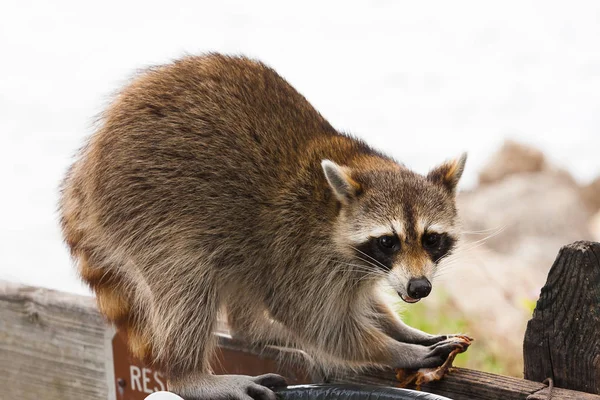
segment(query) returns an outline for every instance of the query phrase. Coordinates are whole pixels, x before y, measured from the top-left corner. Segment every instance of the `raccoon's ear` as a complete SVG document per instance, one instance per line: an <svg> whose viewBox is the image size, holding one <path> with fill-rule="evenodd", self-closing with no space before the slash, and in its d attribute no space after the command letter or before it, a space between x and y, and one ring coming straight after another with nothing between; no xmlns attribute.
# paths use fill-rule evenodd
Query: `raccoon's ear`
<svg viewBox="0 0 600 400"><path fill-rule="evenodd" d="M321 161L321 163L326 179L329 185L338 199L343 202L347 202L358 195L361 190L361 185L350 177L350 169L347 167L341 166L330 160L326 159Z"/></svg>
<svg viewBox="0 0 600 400"><path fill-rule="evenodd" d="M443 185L448 191L454 192L461 176L462 176L467 158L467 153L463 153L461 156L455 159L448 161L433 169L428 173L427 178L432 182Z"/></svg>

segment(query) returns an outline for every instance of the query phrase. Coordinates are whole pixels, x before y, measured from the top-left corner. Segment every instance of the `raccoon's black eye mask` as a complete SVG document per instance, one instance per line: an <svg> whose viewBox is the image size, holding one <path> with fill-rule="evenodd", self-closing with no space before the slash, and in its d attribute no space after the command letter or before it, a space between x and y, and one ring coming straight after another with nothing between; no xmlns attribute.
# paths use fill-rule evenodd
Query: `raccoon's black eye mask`
<svg viewBox="0 0 600 400"><path fill-rule="evenodd" d="M456 243L456 239L448 234L446 233L426 232L422 235L421 242L423 247L433 262L438 263L443 258L450 254Z"/></svg>
<svg viewBox="0 0 600 400"><path fill-rule="evenodd" d="M400 250L400 242L397 236L393 235L385 235L375 239L379 248L383 252L388 253L392 253L396 252Z"/></svg>
<svg viewBox="0 0 600 400"><path fill-rule="evenodd" d="M383 235L385 236L372 237L355 248L357 257L368 263L378 267L387 272L392 269L395 255L402 250L402 243L397 235ZM421 238L421 245L433 262L437 263L447 256L450 255L457 241L454 237L447 233L425 232Z"/></svg>
<svg viewBox="0 0 600 400"><path fill-rule="evenodd" d="M374 264L385 271L388 271L392 269L395 254L401 251L401 242L397 235L386 235L378 237L372 237L357 247L356 253L358 257L371 264Z"/></svg>

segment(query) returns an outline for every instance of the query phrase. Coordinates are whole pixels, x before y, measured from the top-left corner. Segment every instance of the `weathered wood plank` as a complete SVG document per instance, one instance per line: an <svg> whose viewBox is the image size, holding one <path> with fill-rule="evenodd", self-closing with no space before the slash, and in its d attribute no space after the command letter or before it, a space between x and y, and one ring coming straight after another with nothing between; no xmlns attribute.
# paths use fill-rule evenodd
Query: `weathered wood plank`
<svg viewBox="0 0 600 400"><path fill-rule="evenodd" d="M525 400L530 395L544 388L544 384L516 378L459 368L456 368L441 381L423 385L422 390L451 398L455 400L495 400L499 399L514 400ZM381 371L376 373L369 373L358 376L343 377L340 381L359 382L393 386L397 384L393 373Z"/></svg>
<svg viewBox="0 0 600 400"><path fill-rule="evenodd" d="M94 306L92 298L64 294L48 290L21 286L0 281L0 386L6 399L36 400L40 399L89 400L107 399L104 358L104 322Z"/></svg>
<svg viewBox="0 0 600 400"><path fill-rule="evenodd" d="M588 242L576 242L561 249L549 273L546 284L542 289L532 318L528 324L524 342L525 377L532 380L542 381L550 376L558 387L600 394L600 243Z"/></svg>
<svg viewBox="0 0 600 400"><path fill-rule="evenodd" d="M2 388L2 398L25 400L106 400L108 391L105 370L104 332L106 327L91 298L61 293L45 289L27 287L0 281L0 384ZM463 369L457 369L440 382L424 386L424 390L458 400L508 400L529 398L537 400L542 399L545 386L539 383ZM343 382L372 383L382 385L396 386L396 382L390 370L367 374L341 377L336 381ZM221 334L221 345L224 350L256 355L256 351ZM582 394L577 392L554 389L553 400L567 399L600 400L600 396ZM273 347L261 356L277 361L288 357L293 350ZM306 379L301 370L296 370L297 380ZM280 364L261 363L271 369ZM298 359L305 357L299 354Z"/></svg>
<svg viewBox="0 0 600 400"><path fill-rule="evenodd" d="M563 400L597 400L599 396L583 392L564 389L558 388L553 388L551 396L548 388L545 388L527 397L527 400L554 400L558 399Z"/></svg>
<svg viewBox="0 0 600 400"><path fill-rule="evenodd" d="M108 326L97 310L92 297L69 294L42 288L29 287L0 280L0 385L3 389L2 395L9 399L30 400L104 400L108 398L108 391L105 367L105 331ZM222 333L226 329L222 320L218 326L218 332Z"/></svg>

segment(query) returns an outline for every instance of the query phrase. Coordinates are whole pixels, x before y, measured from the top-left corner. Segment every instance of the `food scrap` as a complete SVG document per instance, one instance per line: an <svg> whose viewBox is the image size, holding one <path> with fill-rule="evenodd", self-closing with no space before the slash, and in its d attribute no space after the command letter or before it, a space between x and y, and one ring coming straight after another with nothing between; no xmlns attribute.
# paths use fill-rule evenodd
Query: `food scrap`
<svg viewBox="0 0 600 400"><path fill-rule="evenodd" d="M403 369L396 369L396 379L400 382L397 387L405 388L413 384L418 391L422 385L433 381L437 381L441 379L451 370L453 361L457 354L465 352L468 348L474 339L463 335L458 336L454 337L460 341L462 345L451 352L446 360L441 366L434 368L422 368L416 371Z"/></svg>

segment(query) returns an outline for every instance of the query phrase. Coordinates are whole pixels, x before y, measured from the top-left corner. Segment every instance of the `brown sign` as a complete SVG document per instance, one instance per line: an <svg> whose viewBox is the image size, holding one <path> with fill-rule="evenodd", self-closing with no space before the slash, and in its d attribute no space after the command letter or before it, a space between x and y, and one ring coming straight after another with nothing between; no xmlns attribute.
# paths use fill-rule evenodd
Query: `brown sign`
<svg viewBox="0 0 600 400"><path fill-rule="evenodd" d="M106 342L107 360L106 367L109 389L109 400L143 400L150 394L156 391L168 390L166 379L161 373L146 366L141 362L130 355L124 338L111 329L106 332ZM219 335L219 347L216 358L212 364L215 374L230 374L257 375L274 372L285 376L290 384L309 383L313 381L305 369L281 363L278 359L277 351L269 351L259 355L249 349L241 343L225 335Z"/></svg>
<svg viewBox="0 0 600 400"><path fill-rule="evenodd" d="M113 398L111 395L111 400L143 400L150 394L156 391L161 391L168 390L165 377L159 372L147 367L141 362L130 355L125 341L122 336L118 334L114 334L111 340L112 358L112 365L106 365L113 371L112 382L108 384L110 389L114 388Z"/></svg>

